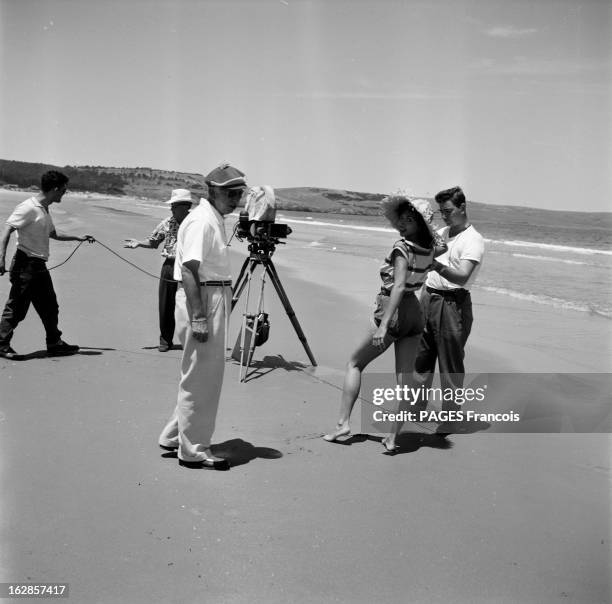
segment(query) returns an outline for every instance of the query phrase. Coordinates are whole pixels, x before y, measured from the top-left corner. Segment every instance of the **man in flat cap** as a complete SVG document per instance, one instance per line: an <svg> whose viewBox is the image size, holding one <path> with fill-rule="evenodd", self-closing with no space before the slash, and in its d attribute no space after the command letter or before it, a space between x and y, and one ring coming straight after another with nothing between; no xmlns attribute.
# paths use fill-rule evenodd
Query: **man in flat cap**
<svg viewBox="0 0 612 604"><path fill-rule="evenodd" d="M170 199L164 203L170 205L171 215L158 224L146 240L125 239L124 247L133 249L138 247L156 249L164 241L164 245L161 255L164 260L162 264L158 294L159 302L159 322L160 332L158 348L160 352L165 352L172 348L175 328L175 297L178 285L173 276L177 235L179 227L192 207L192 199L190 191L185 189L174 189Z"/></svg>
<svg viewBox="0 0 612 604"><path fill-rule="evenodd" d="M176 330L183 349L177 405L172 416L159 437L160 447L167 449L177 449L179 464L190 467L212 467L218 469L229 469L229 462L211 454L211 439L214 429L224 373L226 318L231 310L231 276L226 236L223 217L236 209L246 187L245 174L228 164L222 164L204 178L209 189L209 200L202 199L182 223L178 231L174 277L179 282L176 298Z"/></svg>

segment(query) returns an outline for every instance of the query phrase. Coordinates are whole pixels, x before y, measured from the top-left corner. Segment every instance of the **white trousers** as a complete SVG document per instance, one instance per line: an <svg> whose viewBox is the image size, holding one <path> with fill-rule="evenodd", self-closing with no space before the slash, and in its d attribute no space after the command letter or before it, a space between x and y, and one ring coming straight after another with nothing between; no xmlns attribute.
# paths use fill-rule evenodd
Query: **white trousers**
<svg viewBox="0 0 612 604"><path fill-rule="evenodd" d="M198 455L210 446L215 424L224 374L225 358L226 317L231 307L231 288L227 287L206 286L208 297L207 319L209 334L206 342L196 341L191 330L190 318L191 314L184 289L179 287L176 294L175 316L176 332L183 349L177 404L171 418L163 429L158 442L164 446L178 446L178 458L187 461L199 460L203 455Z"/></svg>

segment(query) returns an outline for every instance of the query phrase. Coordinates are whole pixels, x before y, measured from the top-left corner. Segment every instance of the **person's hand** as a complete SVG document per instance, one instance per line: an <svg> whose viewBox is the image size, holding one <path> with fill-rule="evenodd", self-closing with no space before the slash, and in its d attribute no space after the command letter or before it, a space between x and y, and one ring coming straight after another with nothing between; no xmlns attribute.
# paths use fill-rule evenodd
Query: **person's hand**
<svg viewBox="0 0 612 604"><path fill-rule="evenodd" d="M86 234L87 235L83 235L80 239L80 241L86 241L91 244L92 243L93 243L96 241L94 237Z"/></svg>
<svg viewBox="0 0 612 604"><path fill-rule="evenodd" d="M199 342L206 342L208 339L209 332L206 318L202 318L198 319L191 319L191 327L194 338Z"/></svg>
<svg viewBox="0 0 612 604"><path fill-rule="evenodd" d="M384 350L385 346L385 338L387 334L387 327L381 324L374 333L372 337L372 345L380 350Z"/></svg>
<svg viewBox="0 0 612 604"><path fill-rule="evenodd" d="M133 248L131 249L137 248L139 243L137 240L133 239L125 239L124 247L127 248Z"/></svg>
<svg viewBox="0 0 612 604"><path fill-rule="evenodd" d="M447 265L442 264L436 260L434 260L432 264L432 270L434 271L439 272Z"/></svg>

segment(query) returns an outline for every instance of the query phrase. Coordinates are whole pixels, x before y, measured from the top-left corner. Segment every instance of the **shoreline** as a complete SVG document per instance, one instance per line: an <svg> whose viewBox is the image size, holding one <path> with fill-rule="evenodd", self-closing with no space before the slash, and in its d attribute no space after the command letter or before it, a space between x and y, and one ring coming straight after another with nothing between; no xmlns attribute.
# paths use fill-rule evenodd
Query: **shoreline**
<svg viewBox="0 0 612 604"><path fill-rule="evenodd" d="M608 317L582 310L561 308L497 291L488 291L477 283L472 291L475 319L466 354L466 365L476 371L515 371L540 372L568 371L607 372L612 370L612 365L601 352L608 351L608 358L612 357L612 324ZM334 276L323 285L328 289L323 298L341 297L344 303L354 308L349 315L366 327L370 310L379 287L378 269L383 251L393 233L392 229L382 232L356 231L313 224L297 230L286 240L286 245L278 245L273 258L281 278L286 274L305 283L320 283L322 274L329 273ZM111 212L117 220L136 221L136 228L125 227L131 236L143 236L153 228L155 221L167 216L167 209L162 203L158 208L132 198L120 199L103 196L98 201L107 200L112 206L93 205L88 207L97 214ZM54 208L59 226L66 219L68 231L78 228L88 229L78 211L68 218L63 205ZM232 239L230 251L235 258L231 264L236 275L247 253L247 244ZM124 257L134 260L135 256L121 247L122 238L106 243ZM157 273L156 260L157 252L143 254L151 273ZM64 259L54 242L50 264ZM233 216L225 220L228 236L235 220ZM495 363L486 349L494 346L498 358ZM572 338L576 347L575 353L564 349ZM521 341L520 333L529 333L536 336ZM77 203L82 197L76 196L66 201ZM355 257L351 250L356 246L360 256ZM144 205L147 212L142 215L138 210ZM546 350L548 336L549 355ZM9 253L14 245L13 237Z"/></svg>
<svg viewBox="0 0 612 604"><path fill-rule="evenodd" d="M179 467L175 457L157 447L157 436L176 403L181 351L157 352L157 283L96 245L83 245L69 262L52 274L60 305L60 326L68 342L81 344L80 354L57 359L40 355L18 363L1 359L0 446L2 493L0 500L0 574L3 581L69 582L71 598L79 602L128 604L177 601L264 602L403 601L472 603L476 600L547 602L563 597L582 602L602 602L609 593L610 434L462 434L443 439L406 428L398 456L384 456L379 435L360 432L361 409L355 408L352 440L332 445L319 437L336 423L344 364L367 325L379 281L376 245L362 257L322 252L314 243L327 234L299 231L273 256L280 278L320 367L313 369L270 283L266 289L266 311L270 313L270 339L256 351L248 382L238 383L238 363L227 361L213 451L232 460L230 472L195 471ZM550 311L499 295L475 293L475 321L466 358L468 372L568 372L602 370L609 357L600 353L607 334L604 321L572 312ZM120 248L124 237L146 235L155 217L119 212L68 200L54 217L59 230L91 232L130 261L155 275L162 265L158 250ZM44 332L33 310L15 332L14 349L27 354L44 349ZM368 372L391 375L393 351L388 351L368 367ZM235 275L246 255L246 244L232 245L232 270ZM74 248L74 243L52 242L53 258L62 261ZM232 317L228 346L231 350L241 323L241 306ZM374 561L369 572L359 572L365 556ZM0 297L8 294L8 279L0 279Z"/></svg>

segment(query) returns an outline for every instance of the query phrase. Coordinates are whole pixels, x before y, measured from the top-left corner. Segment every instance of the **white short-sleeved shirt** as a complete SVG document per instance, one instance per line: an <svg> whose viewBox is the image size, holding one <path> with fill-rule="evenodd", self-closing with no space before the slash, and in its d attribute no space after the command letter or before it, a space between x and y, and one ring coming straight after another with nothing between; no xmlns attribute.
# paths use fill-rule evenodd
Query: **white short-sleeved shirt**
<svg viewBox="0 0 612 604"><path fill-rule="evenodd" d="M178 281L182 281L181 266L191 260L196 260L200 263L198 272L200 282L212 280L231 280L230 262L223 217L207 200L202 199L199 204L190 212L180 225L177 236L176 253L173 277Z"/></svg>
<svg viewBox="0 0 612 604"><path fill-rule="evenodd" d="M29 256L42 259L46 261L49 256L49 236L55 229L50 215L36 198L32 197L19 204L5 223L17 230L17 249L21 250Z"/></svg>
<svg viewBox="0 0 612 604"><path fill-rule="evenodd" d="M449 238L448 234L450 229L448 226L439 230L438 234L442 237L448 248L446 252L436 258L439 263L457 269L462 260L470 260L477 263L472 272L467 282L461 286L447 280L435 271L430 272L427 277L426 286L440 290L449 290L461 288L469 290L476 278L482 264L484 252L484 239L472 225L470 226L453 237Z"/></svg>

